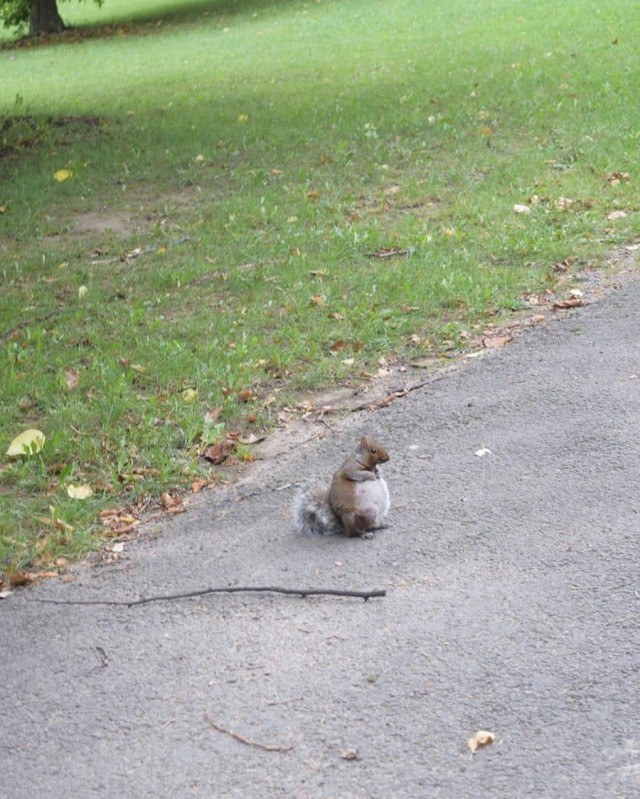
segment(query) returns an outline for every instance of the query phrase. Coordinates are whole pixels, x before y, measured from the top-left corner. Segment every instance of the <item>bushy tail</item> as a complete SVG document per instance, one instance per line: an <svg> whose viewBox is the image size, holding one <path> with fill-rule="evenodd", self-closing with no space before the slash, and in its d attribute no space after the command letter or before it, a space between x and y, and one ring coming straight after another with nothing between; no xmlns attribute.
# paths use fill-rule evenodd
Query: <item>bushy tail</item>
<svg viewBox="0 0 640 799"><path fill-rule="evenodd" d="M300 533L308 535L330 535L342 531L342 525L330 506L328 498L328 490L320 485L304 486L299 488L294 500L293 509L294 523L296 528Z"/></svg>

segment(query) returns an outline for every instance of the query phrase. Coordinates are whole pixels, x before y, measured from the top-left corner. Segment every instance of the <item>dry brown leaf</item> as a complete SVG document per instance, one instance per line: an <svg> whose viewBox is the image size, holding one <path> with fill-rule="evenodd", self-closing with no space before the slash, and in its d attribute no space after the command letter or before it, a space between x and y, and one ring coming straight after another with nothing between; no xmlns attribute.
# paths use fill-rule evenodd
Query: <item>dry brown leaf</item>
<svg viewBox="0 0 640 799"><path fill-rule="evenodd" d="M191 491L194 493L198 493L209 486L213 485L213 481L206 479L198 479L191 484Z"/></svg>
<svg viewBox="0 0 640 799"><path fill-rule="evenodd" d="M626 172L617 171L610 173L607 177L608 182L613 186L620 184L622 182L627 184L630 180L630 174Z"/></svg>
<svg viewBox="0 0 640 799"><path fill-rule="evenodd" d="M9 575L9 585L12 587L17 587L25 585L31 583L34 579L34 575L30 573L19 571L15 571Z"/></svg>
<svg viewBox="0 0 640 799"><path fill-rule="evenodd" d="M235 449L236 445L235 442L229 439L225 439L217 443L206 448L203 453L203 457L216 465L220 465L225 462Z"/></svg>
<svg viewBox="0 0 640 799"><path fill-rule="evenodd" d="M554 264L554 271L559 272L566 272L571 268L573 260L568 258Z"/></svg>
<svg viewBox="0 0 640 799"><path fill-rule="evenodd" d="M76 388L78 384L79 377L79 373L75 370L71 368L67 368L65 371L65 380L67 387L71 390Z"/></svg>
<svg viewBox="0 0 640 799"><path fill-rule="evenodd" d="M495 740L495 734L489 731L484 730L480 730L467 740L467 746L471 752L475 752L479 748L492 744Z"/></svg>
<svg viewBox="0 0 640 799"><path fill-rule="evenodd" d="M240 443L247 445L253 445L258 443L262 441L266 438L266 434L257 435L257 434L252 433L248 436L239 438Z"/></svg>
<svg viewBox="0 0 640 799"><path fill-rule="evenodd" d="M612 221L624 218L627 216L626 212L621 210L618 210L611 212L607 217L608 220Z"/></svg>
<svg viewBox="0 0 640 799"><path fill-rule="evenodd" d="M172 495L167 492L163 492L160 496L160 501L163 507L167 510L182 506L183 502L182 498L178 495Z"/></svg>
<svg viewBox="0 0 640 799"><path fill-rule="evenodd" d="M553 307L557 309L566 309L578 307L584 305L582 297L578 296L571 296L566 299L559 299L554 301Z"/></svg>
<svg viewBox="0 0 640 799"><path fill-rule="evenodd" d="M213 408L206 411L204 415L204 419L206 424L212 424L216 422L219 418L223 410L222 406L218 406L220 407Z"/></svg>
<svg viewBox="0 0 640 799"><path fill-rule="evenodd" d="M574 204L574 199L564 197L560 197L556 200L555 205L556 209L561 210L569 210Z"/></svg>
<svg viewBox="0 0 640 799"><path fill-rule="evenodd" d="M484 347L489 348L497 348L505 346L508 343L513 340L513 336L506 334L508 335L493 335L485 336L482 340Z"/></svg>
<svg viewBox="0 0 640 799"><path fill-rule="evenodd" d="M531 210L529 206L522 204L515 204L512 209L514 213L519 214L530 214Z"/></svg>

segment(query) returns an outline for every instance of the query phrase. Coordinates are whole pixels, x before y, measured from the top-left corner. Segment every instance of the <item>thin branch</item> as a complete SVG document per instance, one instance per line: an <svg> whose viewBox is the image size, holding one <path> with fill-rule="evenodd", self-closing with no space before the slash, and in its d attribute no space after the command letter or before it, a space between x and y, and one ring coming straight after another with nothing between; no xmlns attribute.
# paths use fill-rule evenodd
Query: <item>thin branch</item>
<svg viewBox="0 0 640 799"><path fill-rule="evenodd" d="M237 593L242 592L265 593L274 593L303 596L301 597L325 595L355 598L361 598L365 601L371 598L386 596L386 590L376 590L363 592L359 591L350 591L335 589L290 589L279 587L265 587L235 586L233 587L216 587L175 594L150 596L128 601L108 600L62 600L35 598L30 601L60 605L77 605L118 606L132 607L160 601L168 601L187 598L191 598L218 593Z"/></svg>
<svg viewBox="0 0 640 799"><path fill-rule="evenodd" d="M217 723L205 712L205 717L211 726L218 731L229 735L240 742L269 752L285 752L293 750L293 746L283 746L263 744L259 742L248 739L241 735L233 731L228 729Z"/></svg>
<svg viewBox="0 0 640 799"><path fill-rule="evenodd" d="M428 385L443 379L444 374L438 374L427 378L400 390L395 391L378 400L372 400L360 404L349 409L350 412L356 412L366 410L377 410L391 404L397 399L405 397L412 392L420 389Z"/></svg>

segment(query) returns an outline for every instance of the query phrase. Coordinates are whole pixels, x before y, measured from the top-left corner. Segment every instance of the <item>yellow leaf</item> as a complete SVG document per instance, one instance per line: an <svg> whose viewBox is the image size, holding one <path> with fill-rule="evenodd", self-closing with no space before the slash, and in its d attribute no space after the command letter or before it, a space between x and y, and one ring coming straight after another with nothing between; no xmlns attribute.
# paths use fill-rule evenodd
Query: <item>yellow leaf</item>
<svg viewBox="0 0 640 799"><path fill-rule="evenodd" d="M193 401L197 398L197 392L194 388L190 388L183 391L182 395L185 402L189 403Z"/></svg>
<svg viewBox="0 0 640 799"><path fill-rule="evenodd" d="M247 122L249 117L248 116L247 114L241 114L237 117L237 121L241 123L245 123Z"/></svg>
<svg viewBox="0 0 640 799"><path fill-rule="evenodd" d="M77 486L70 484L67 488L67 493L70 498L83 500L89 497L93 494L91 487L87 484Z"/></svg>
<svg viewBox="0 0 640 799"><path fill-rule="evenodd" d="M59 182L65 181L73 176L73 171L65 169L59 169L54 174L54 179Z"/></svg>
<svg viewBox="0 0 640 799"><path fill-rule="evenodd" d="M9 457L16 457L40 452L43 448L46 439L44 434L40 431L35 429L28 429L13 439L6 453Z"/></svg>

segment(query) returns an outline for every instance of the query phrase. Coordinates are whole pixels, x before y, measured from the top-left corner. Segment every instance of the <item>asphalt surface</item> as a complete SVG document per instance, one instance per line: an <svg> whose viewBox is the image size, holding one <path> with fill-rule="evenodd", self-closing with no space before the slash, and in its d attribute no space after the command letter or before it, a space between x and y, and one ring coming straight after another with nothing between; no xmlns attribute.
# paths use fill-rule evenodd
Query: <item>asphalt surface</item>
<svg viewBox="0 0 640 799"><path fill-rule="evenodd" d="M540 326L383 409L332 422L326 436L263 465L243 486L204 496L183 515L150 524L111 566L80 565L69 584L56 579L14 594L0 604L0 796L4 799L158 797L261 797L386 799L390 797L603 799L640 796L640 691L639 578L640 281L633 279L598 302ZM387 445L391 458L384 471L392 501L388 527L370 540L301 537L291 529L291 484L302 477L328 479L361 434L372 431ZM368 600L264 594L219 594L131 607L52 605L34 600L126 599L228 585L386 589L385 598ZM495 742L471 754L465 742L480 729L495 733Z"/></svg>

